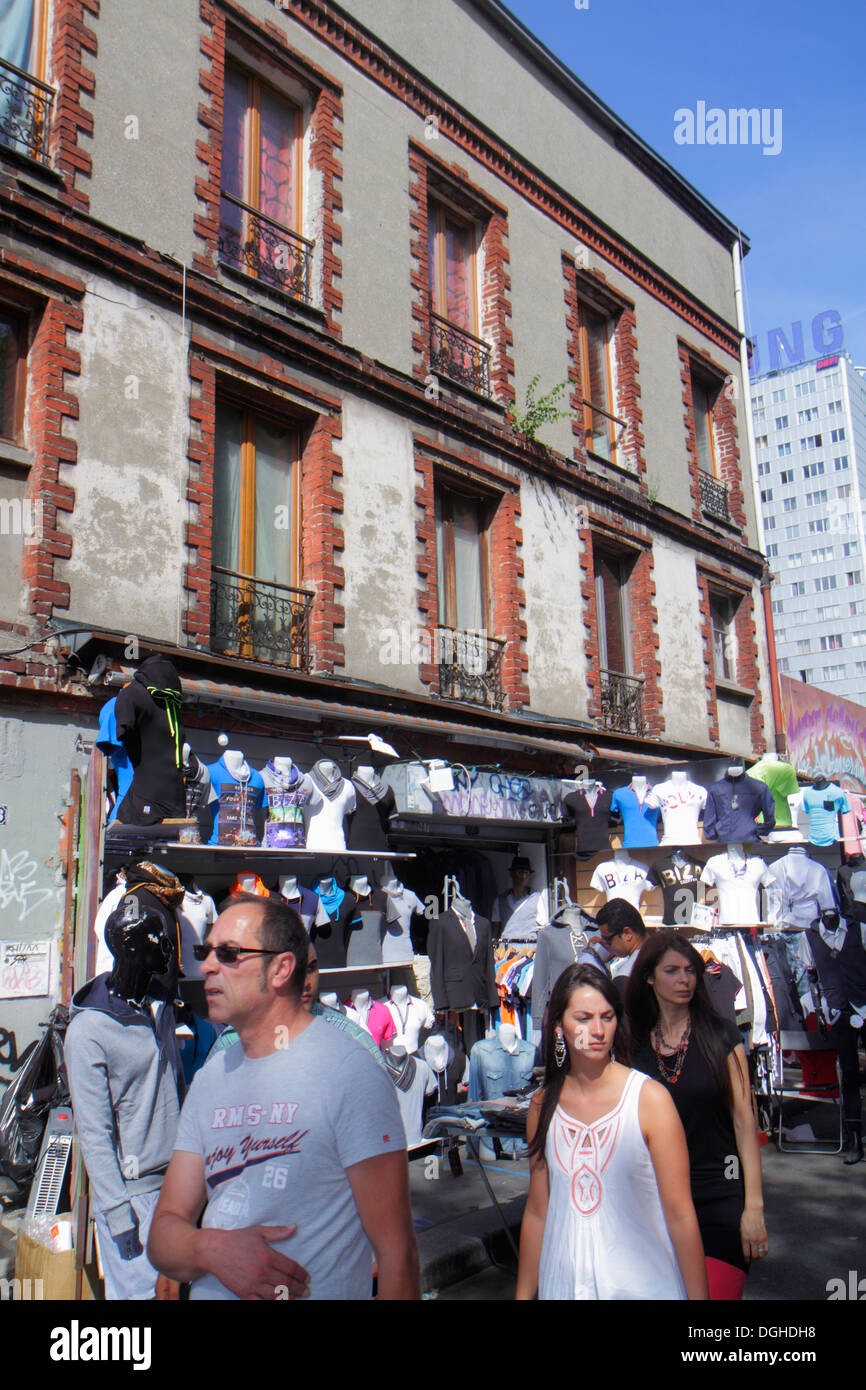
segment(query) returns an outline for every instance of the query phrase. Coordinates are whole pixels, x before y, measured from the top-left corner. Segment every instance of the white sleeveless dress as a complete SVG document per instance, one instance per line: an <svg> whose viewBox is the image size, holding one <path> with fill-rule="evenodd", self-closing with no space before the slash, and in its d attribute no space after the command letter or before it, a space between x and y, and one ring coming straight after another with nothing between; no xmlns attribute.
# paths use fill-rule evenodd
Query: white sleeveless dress
<svg viewBox="0 0 866 1390"><path fill-rule="evenodd" d="M639 1094L646 1077L632 1070L616 1108L588 1126L557 1107L548 1130L545 1149L550 1193L539 1268L539 1300L684 1300L687 1296L664 1217L652 1161L641 1131L638 1115Z"/></svg>

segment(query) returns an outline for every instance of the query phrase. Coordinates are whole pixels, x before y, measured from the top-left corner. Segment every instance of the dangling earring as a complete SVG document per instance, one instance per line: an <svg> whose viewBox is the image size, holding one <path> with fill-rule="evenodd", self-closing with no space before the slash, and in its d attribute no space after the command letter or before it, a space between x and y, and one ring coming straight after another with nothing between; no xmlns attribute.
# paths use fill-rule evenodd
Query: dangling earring
<svg viewBox="0 0 866 1390"><path fill-rule="evenodd" d="M567 1050L563 1032L557 1032L554 1048L554 1058L556 1066L561 1069L565 1065L567 1058Z"/></svg>

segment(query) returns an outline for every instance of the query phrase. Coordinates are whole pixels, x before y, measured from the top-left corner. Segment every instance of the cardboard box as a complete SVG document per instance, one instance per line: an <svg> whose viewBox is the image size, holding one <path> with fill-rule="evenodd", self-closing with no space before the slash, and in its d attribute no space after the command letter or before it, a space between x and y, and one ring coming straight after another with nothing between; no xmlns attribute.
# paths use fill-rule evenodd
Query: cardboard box
<svg viewBox="0 0 866 1390"><path fill-rule="evenodd" d="M18 1236L14 1278L18 1281L17 1296L22 1299L33 1301L71 1301L75 1299L76 1254L74 1250L55 1252L21 1232ZM94 1281L85 1268L81 1293L82 1299L94 1299Z"/></svg>

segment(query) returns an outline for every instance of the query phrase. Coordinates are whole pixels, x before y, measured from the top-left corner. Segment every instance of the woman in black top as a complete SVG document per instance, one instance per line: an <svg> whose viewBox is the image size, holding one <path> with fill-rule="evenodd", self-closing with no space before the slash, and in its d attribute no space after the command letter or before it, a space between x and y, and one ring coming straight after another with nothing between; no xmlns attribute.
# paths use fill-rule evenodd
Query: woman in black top
<svg viewBox="0 0 866 1390"><path fill-rule="evenodd" d="M769 1248L763 1213L760 1156L744 1047L737 1026L715 1013L704 982L704 962L696 950L674 929L662 929L650 933L637 958L627 987L626 1006L632 1032L632 1066L664 1084L672 1097L685 1130L690 1159L692 1194L704 1245L711 1299L740 1299L751 1260L765 1257Z"/></svg>

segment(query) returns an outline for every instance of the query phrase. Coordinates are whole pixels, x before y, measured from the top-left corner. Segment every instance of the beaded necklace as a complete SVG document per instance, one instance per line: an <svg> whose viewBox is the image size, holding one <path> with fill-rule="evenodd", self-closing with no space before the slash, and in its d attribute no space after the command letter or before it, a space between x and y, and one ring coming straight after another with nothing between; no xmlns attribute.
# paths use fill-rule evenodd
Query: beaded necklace
<svg viewBox="0 0 866 1390"><path fill-rule="evenodd" d="M683 1066L689 1043L691 1028L691 1020L689 1016L684 1030L672 1059L664 1058L661 1051L663 1041L660 1024L656 1025L651 1034L651 1043L656 1056L656 1061L659 1073L662 1079L673 1085L678 1081ZM673 1064L670 1070L668 1068L672 1060Z"/></svg>

